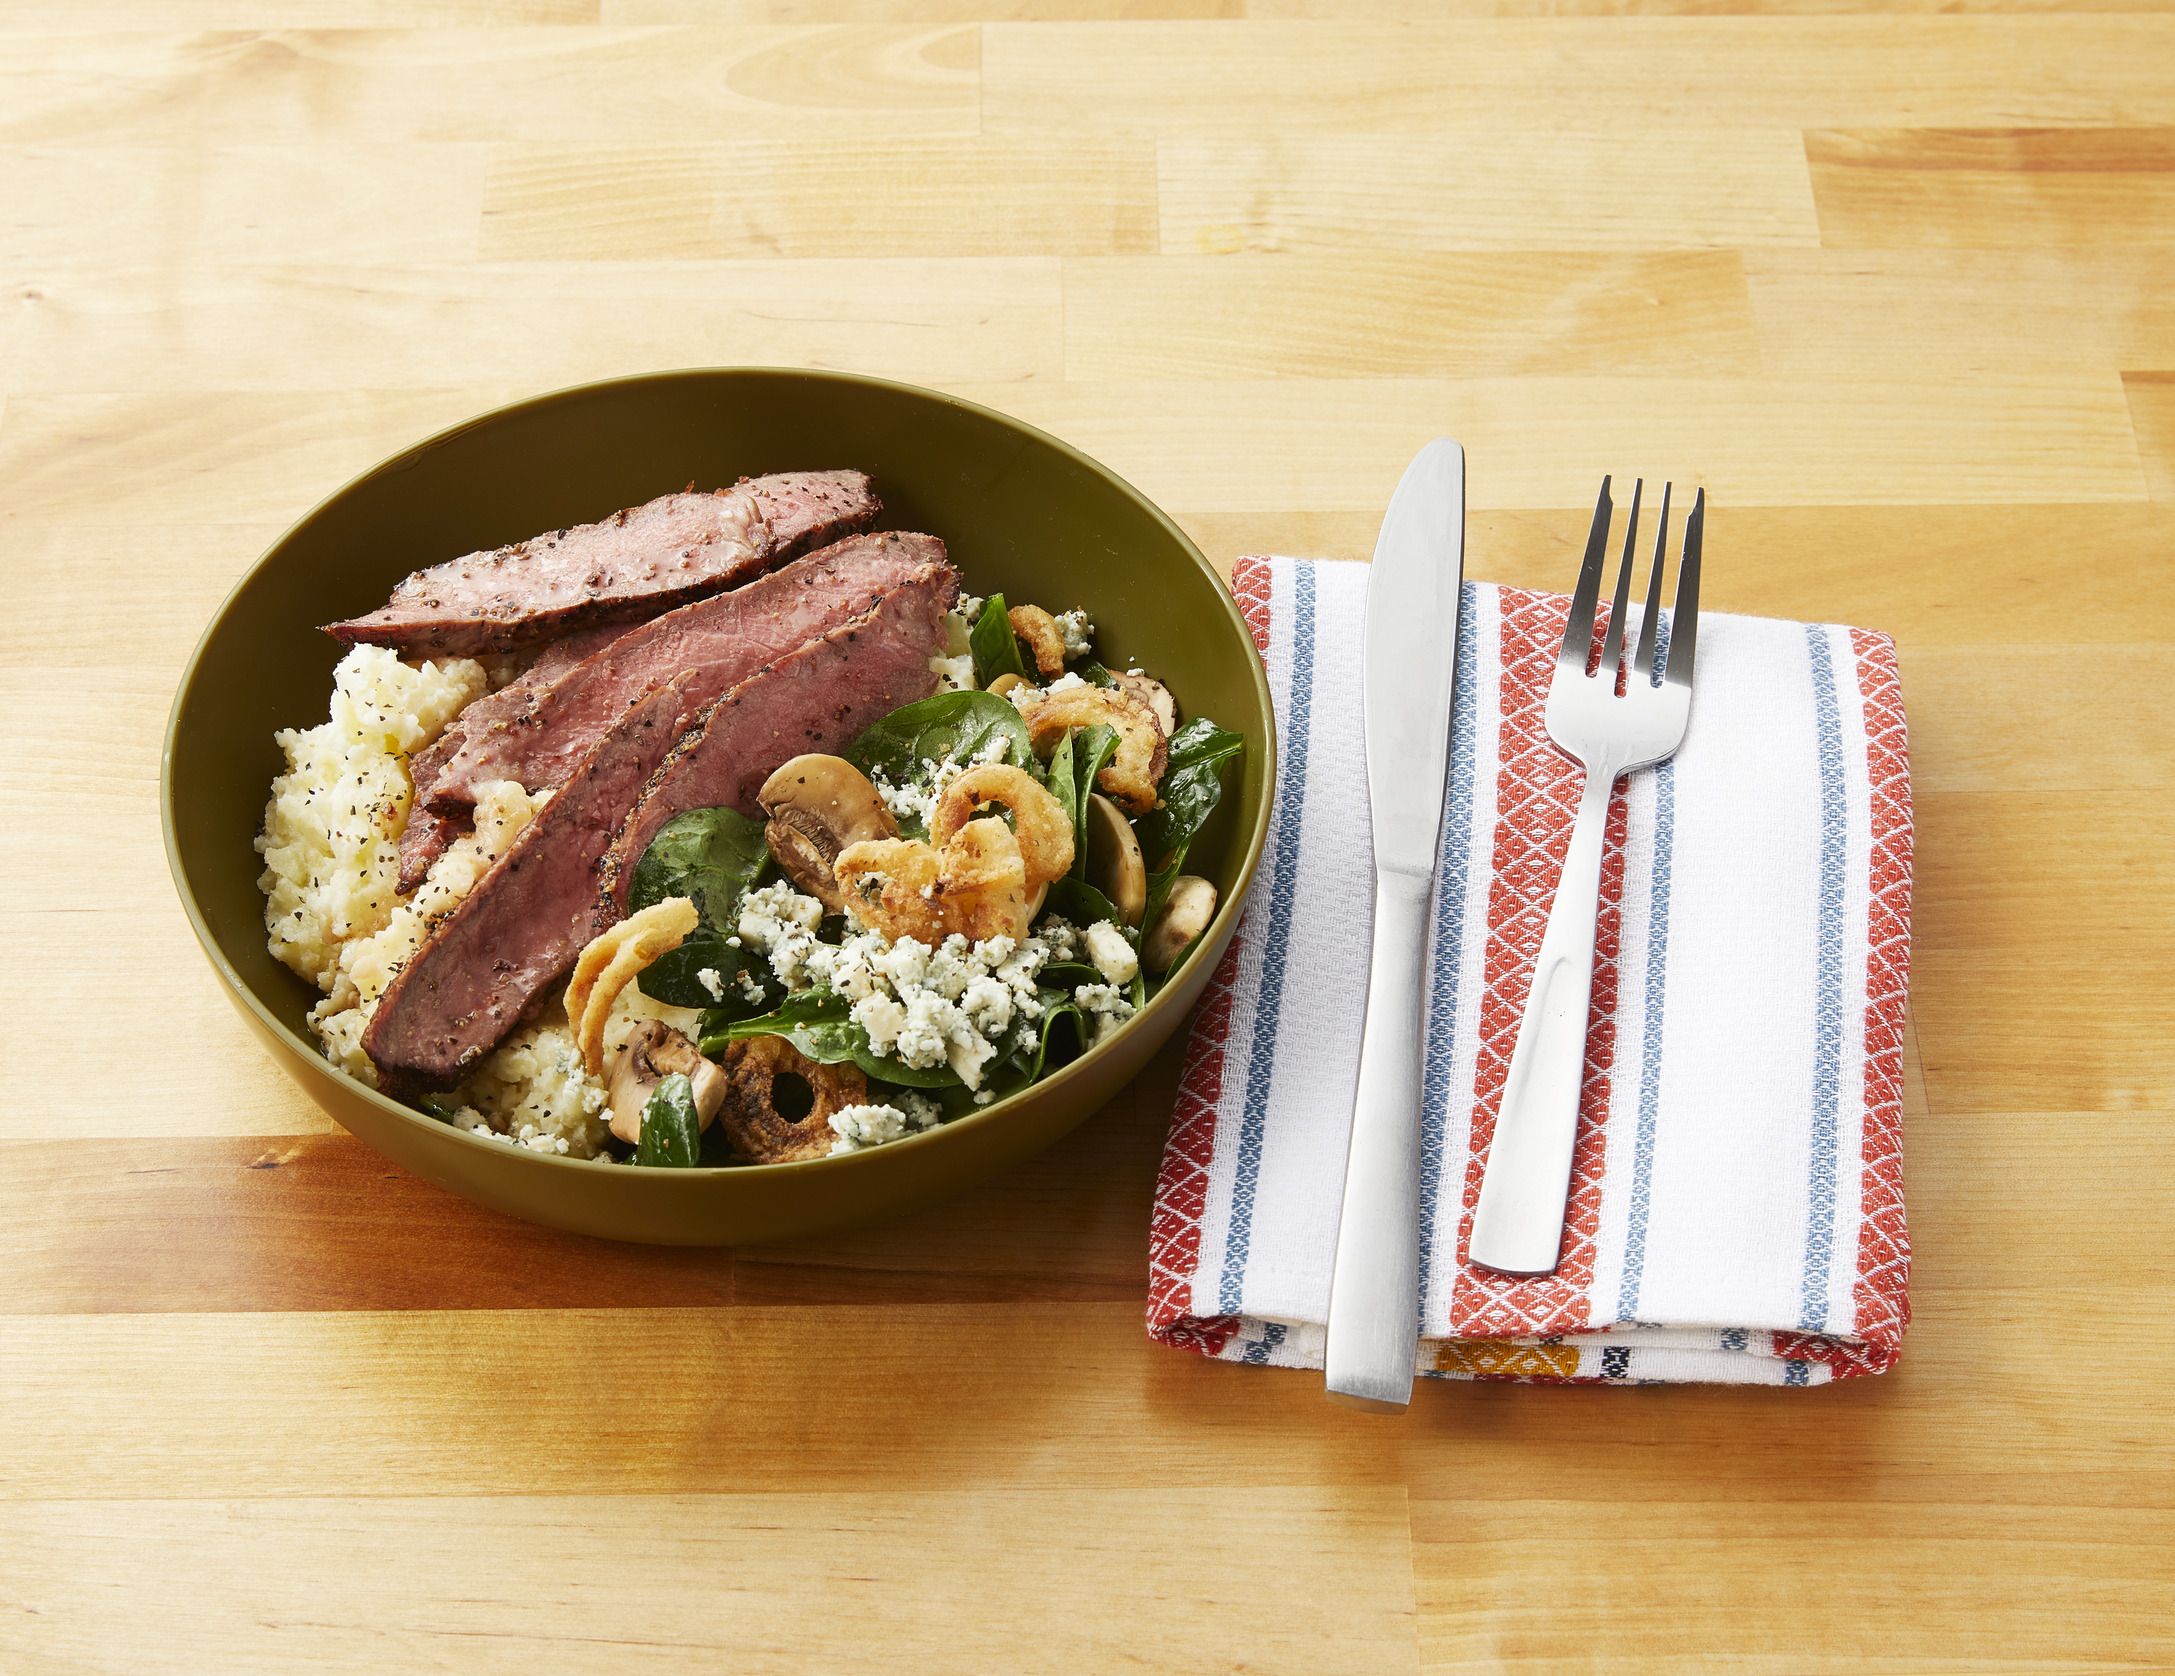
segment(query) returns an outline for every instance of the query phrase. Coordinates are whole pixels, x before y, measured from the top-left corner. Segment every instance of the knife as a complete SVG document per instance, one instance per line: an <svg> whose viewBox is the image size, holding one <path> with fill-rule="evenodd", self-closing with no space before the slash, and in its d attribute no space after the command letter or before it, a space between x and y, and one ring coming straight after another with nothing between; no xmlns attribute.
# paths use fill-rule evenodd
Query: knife
<svg viewBox="0 0 2175 1676"><path fill-rule="evenodd" d="M1371 961L1345 1181L1328 1307L1324 1379L1330 1396L1363 1408L1399 1412L1409 1404L1417 1356L1419 1161L1426 944L1432 884L1437 864L1447 770L1464 548L1465 460L1459 443L1441 438L1427 444L1405 470L1386 513L1368 576L1362 670L1363 712L1376 880Z"/></svg>

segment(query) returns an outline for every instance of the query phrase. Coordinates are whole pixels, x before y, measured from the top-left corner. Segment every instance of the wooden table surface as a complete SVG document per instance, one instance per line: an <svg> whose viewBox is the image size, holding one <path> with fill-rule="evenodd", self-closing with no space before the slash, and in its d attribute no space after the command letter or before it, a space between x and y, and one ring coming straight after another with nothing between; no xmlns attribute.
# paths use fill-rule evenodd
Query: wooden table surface
<svg viewBox="0 0 2175 1676"><path fill-rule="evenodd" d="M2175 1663L2170 1011L2175 979L2175 16L2154 0L2059 10L2028 0L1659 0L277 0L8 0L0 19L0 1668L9 1672L744 1671L2099 1670ZM1260 548L1363 558L1401 464L1436 432L1470 449L1476 575L1562 586L1600 472L1697 475L1711 487L1710 605L1882 627L1898 636L1912 726L1920 857L1908 1165L1918 1319L1894 1375L1816 1391L1427 1386L1402 1422L1330 1409L1312 1377L1205 1363L1143 1339L1144 1235L1175 1057L1064 1146L967 1200L856 1236L738 1255L613 1248L514 1225L410 1179L326 1123L244 1034L186 932L158 843L156 751L178 670L212 608L270 538L352 472L500 399L598 375L698 363L812 363L924 381L995 403L1094 451L1172 510L1219 563Z"/></svg>

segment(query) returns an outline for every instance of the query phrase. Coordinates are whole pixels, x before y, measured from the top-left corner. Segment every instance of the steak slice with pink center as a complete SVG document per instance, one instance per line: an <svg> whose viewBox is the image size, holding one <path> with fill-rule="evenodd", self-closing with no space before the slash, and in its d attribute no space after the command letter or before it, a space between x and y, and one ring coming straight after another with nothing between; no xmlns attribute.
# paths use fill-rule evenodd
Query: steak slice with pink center
<svg viewBox="0 0 2175 1676"><path fill-rule="evenodd" d="M956 600L957 578L946 564L928 582L898 587L869 610L756 671L705 707L690 699L691 676L678 676L623 711L540 813L463 902L438 926L385 993L362 1041L388 1087L407 1090L450 1087L471 1071L563 978L590 937L618 917L619 884L658 827L683 809L722 802L752 810L754 793L773 768L799 752L839 750L878 717L931 693L937 682L928 662L942 646L942 616Z"/></svg>
<svg viewBox="0 0 2175 1676"><path fill-rule="evenodd" d="M470 726L434 775L427 801L442 815L472 806L488 782L513 779L534 793L560 784L625 707L665 679L684 673L692 676L691 697L703 705L800 646L874 608L884 597L908 588L957 590L940 542L931 536L894 532L851 537L728 592L699 600L624 632L525 706Z"/></svg>
<svg viewBox="0 0 2175 1676"><path fill-rule="evenodd" d="M548 986L569 969L596 921L595 868L645 782L693 717L678 684L660 687L628 711L462 902L437 926L385 992L361 1042L390 1089L450 1088L511 1031Z"/></svg>
<svg viewBox="0 0 2175 1676"><path fill-rule="evenodd" d="M751 816L757 814L756 793L771 771L799 753L836 753L882 716L932 693L937 683L926 663L942 643L941 617L956 601L956 577L946 568L947 586L936 590L900 590L866 616L836 631L720 698L659 767L601 864L606 919L624 915L634 867L662 826L690 809L725 806ZM924 654L916 668L912 652Z"/></svg>
<svg viewBox="0 0 2175 1676"><path fill-rule="evenodd" d="M467 816L473 797L442 814L428 807L441 776L472 733L503 727L530 712L537 702L584 661L629 630L617 625L577 633L548 643L531 666L504 687L469 703L430 746L410 757L408 764L413 791L408 822L400 837L398 889L403 893L415 891L440 855L470 828Z"/></svg>

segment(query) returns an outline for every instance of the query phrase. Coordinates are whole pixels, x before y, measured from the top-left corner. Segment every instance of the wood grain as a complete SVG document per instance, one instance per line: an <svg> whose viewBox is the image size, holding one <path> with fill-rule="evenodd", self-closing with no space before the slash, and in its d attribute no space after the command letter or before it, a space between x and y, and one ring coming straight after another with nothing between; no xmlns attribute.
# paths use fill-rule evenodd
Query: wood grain
<svg viewBox="0 0 2175 1676"><path fill-rule="evenodd" d="M2142 128L1814 131L1804 137L1824 243L1843 246L2009 246L2017 244L2175 246L2175 127Z"/></svg>
<svg viewBox="0 0 2175 1676"><path fill-rule="evenodd" d="M2175 18L2082 15L2071 17L1830 17L1460 19L1449 21L1253 20L1237 31L1212 23L991 25L982 32L983 121L994 129L1037 130L1056 124L1242 138L1284 134L1413 134L1518 132L1690 134L1832 127L2157 124L2175 119L2175 87L2163 72L2175 39Z"/></svg>
<svg viewBox="0 0 2175 1676"><path fill-rule="evenodd" d="M1154 250L1156 161L1152 142L1130 137L1099 145L1046 137L893 139L878 147L826 129L807 140L703 145L500 149L494 160L483 201L484 255L537 261L629 257L1093 255Z"/></svg>
<svg viewBox="0 0 2175 1676"><path fill-rule="evenodd" d="M1065 372L1077 380L1310 376L1383 377L1573 372L1745 374L1757 371L1761 360L1741 258L1736 252L1420 254L1380 247L1348 252L1082 259L1064 263Z"/></svg>
<svg viewBox="0 0 2175 1676"><path fill-rule="evenodd" d="M11 1672L962 1670L2098 1672L2175 1666L2175 1329L2169 1326L2175 890L2175 0L55 0L0 7L0 1290L0 1666ZM736 1253L624 1249L513 1224L402 1175L304 1102L234 1017L175 905L156 829L157 752L172 688L208 614L278 531L356 470L496 401L595 376L709 361L842 366L937 385L1018 413L1101 455L1171 510L1222 569L1249 550L1364 559L1395 474L1425 437L1458 433L1473 457L1472 573L1531 586L1568 580L1600 471L1669 473L1710 486L1709 606L1893 631L1911 718L1919 860L1907 1132L1917 1320L1893 1375L1810 1393L1428 1386L1399 1423L1330 1410L1309 1378L1203 1362L1143 1341L1147 1205L1177 1082L1175 1046L1091 1125L1009 1176L929 1212L838 1238Z"/></svg>
<svg viewBox="0 0 2175 1676"><path fill-rule="evenodd" d="M1652 246L1661 228L1668 246L1750 247L1817 243L1820 231L1797 132L1565 133L1488 130L1479 133L1319 135L1257 139L1165 139L1158 151L1163 250L1209 254L1354 246L1402 249L1591 249Z"/></svg>
<svg viewBox="0 0 2175 1676"><path fill-rule="evenodd" d="M578 1650L586 1668L794 1673L824 1666L846 1637L892 1672L1006 1668L1018 1651L1017 1622L987 1611L992 1597L1038 1601L1035 1655L1062 1670L1111 1666L1148 1643L1175 1668L1209 1668L1243 1646L1248 1671L1306 1676L1375 1676L1416 1666L1406 1498L1392 1486L1316 1488L1070 1493L1012 1488L857 1496L849 1509L801 1495L314 1500L43 1504L0 1511L0 1535L52 1606L58 1631L35 1642L0 1627L0 1648L29 1656L26 1672L95 1667L120 1657L142 1672L441 1669L523 1675ZM145 1660L118 1615L103 1611L94 1571L157 1566L183 1604ZM540 1570L582 1579L569 1613L539 1622L533 1579ZM1322 1577L1322 1590L1269 1615L1259 1607L1299 1567ZM322 1580L343 1572L377 1581L326 1601ZM899 1555L916 1553L910 1595L895 1601ZM642 1613L629 1616L628 1578L641 1578Z"/></svg>

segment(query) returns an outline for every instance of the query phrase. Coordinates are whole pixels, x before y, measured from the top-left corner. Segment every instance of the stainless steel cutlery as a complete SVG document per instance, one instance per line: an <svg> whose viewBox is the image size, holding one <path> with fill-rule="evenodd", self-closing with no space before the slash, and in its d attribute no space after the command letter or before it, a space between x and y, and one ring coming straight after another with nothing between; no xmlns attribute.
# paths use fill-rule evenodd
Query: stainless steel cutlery
<svg viewBox="0 0 2175 1676"><path fill-rule="evenodd" d="M1468 1243L1472 1263L1514 1275L1545 1274L1558 1265L1570 1181L1584 1065L1604 827L1611 790L1622 775L1672 756L1684 736L1689 714L1697 630L1705 490L1700 490L1686 525L1665 655L1660 605L1668 542L1670 489L1665 485L1645 604L1636 632L1626 627L1642 486L1635 486L1605 634L1597 659L1592 642L1612 513L1609 481L1603 481L1545 710L1550 738L1585 769L1585 785L1514 1047Z"/></svg>
<svg viewBox="0 0 2175 1676"><path fill-rule="evenodd" d="M1464 455L1458 443L1441 438L1425 446L1404 473L1386 514L1367 581L1362 690L1375 871L1373 943L1350 1144L1328 1309L1325 1378L1329 1394L1365 1408L1400 1409L1409 1403L1416 1362L1423 969L1446 782L1463 563Z"/></svg>

